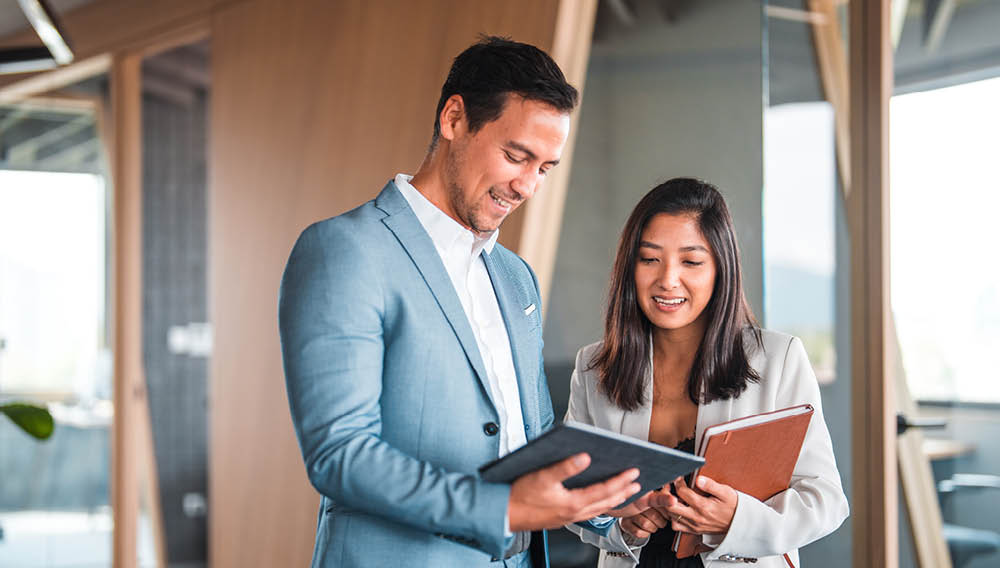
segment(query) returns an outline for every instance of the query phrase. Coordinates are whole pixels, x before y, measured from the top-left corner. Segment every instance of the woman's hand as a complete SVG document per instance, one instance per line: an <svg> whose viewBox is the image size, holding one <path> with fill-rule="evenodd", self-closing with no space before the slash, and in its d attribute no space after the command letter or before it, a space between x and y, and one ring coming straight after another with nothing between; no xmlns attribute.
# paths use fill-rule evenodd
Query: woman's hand
<svg viewBox="0 0 1000 568"><path fill-rule="evenodd" d="M662 509L654 508L648 508L638 514L620 519L621 528L630 534L638 538L648 538L651 534L668 525L669 521L665 513Z"/></svg>
<svg viewBox="0 0 1000 568"><path fill-rule="evenodd" d="M708 495L702 495L687 485L683 478L674 481L674 485L677 496L667 495L667 505L662 511L668 515L673 530L694 534L724 534L728 531L735 513L738 499L737 492L731 487L717 482L701 475L697 480L696 487Z"/></svg>

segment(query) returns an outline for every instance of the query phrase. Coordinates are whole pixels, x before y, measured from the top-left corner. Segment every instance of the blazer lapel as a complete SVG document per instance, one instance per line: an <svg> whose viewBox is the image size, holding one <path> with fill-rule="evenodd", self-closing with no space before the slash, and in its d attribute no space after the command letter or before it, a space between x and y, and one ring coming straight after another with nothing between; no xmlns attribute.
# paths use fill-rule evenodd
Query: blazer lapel
<svg viewBox="0 0 1000 568"><path fill-rule="evenodd" d="M631 437L643 440L648 441L650 423L653 400L653 375L652 356L650 352L647 370L647 374L644 386L644 404L632 412L624 412L622 418L621 433Z"/></svg>
<svg viewBox="0 0 1000 568"><path fill-rule="evenodd" d="M391 180L375 200L375 205L388 215L382 221L394 234L414 263L431 291L462 346L469 362L475 371L485 394L495 406L482 358L466 314L442 261L435 248L432 240Z"/></svg>
<svg viewBox="0 0 1000 568"><path fill-rule="evenodd" d="M536 320L524 311L533 305L529 295L518 285L519 281L500 255L485 254L485 250L482 256L493 286L508 335L518 387L524 422L529 429L528 436L529 441L539 433L535 431L539 426L539 403L537 398L538 340L532 329Z"/></svg>

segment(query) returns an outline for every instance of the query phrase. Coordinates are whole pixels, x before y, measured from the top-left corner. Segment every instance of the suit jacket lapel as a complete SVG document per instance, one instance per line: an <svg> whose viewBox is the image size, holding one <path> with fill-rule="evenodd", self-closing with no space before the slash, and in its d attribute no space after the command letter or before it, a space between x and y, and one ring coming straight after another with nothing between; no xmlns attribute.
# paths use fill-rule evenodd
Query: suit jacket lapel
<svg viewBox="0 0 1000 568"><path fill-rule="evenodd" d="M518 285L519 281L500 255L485 254L485 250L482 256L493 286L508 335L515 372L517 379L523 419L530 430L527 434L529 440L537 435L536 429L540 427L537 379L537 371L539 363L537 356L538 351L537 336L531 331L535 321L523 312L532 305L531 297Z"/></svg>
<svg viewBox="0 0 1000 568"><path fill-rule="evenodd" d="M442 261L435 248L432 240L391 180L375 200L376 206L388 214L382 221L394 234L414 263L432 292L437 302L459 340L471 365L475 371L486 395L495 406L482 358L466 314Z"/></svg>

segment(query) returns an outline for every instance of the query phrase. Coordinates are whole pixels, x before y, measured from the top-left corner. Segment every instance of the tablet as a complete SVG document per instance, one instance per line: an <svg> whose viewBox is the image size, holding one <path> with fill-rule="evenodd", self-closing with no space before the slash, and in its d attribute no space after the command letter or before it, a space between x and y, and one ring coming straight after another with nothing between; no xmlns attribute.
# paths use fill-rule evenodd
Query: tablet
<svg viewBox="0 0 1000 568"><path fill-rule="evenodd" d="M641 471L637 481L642 488L621 505L628 504L649 491L657 489L679 477L693 471L704 463L704 459L695 455L577 422L567 421L557 426L507 455L483 466L479 470L482 479L489 482L510 483L523 475L543 468L582 452L590 454L591 463L588 469L562 482L570 490L603 481L631 467L636 467Z"/></svg>

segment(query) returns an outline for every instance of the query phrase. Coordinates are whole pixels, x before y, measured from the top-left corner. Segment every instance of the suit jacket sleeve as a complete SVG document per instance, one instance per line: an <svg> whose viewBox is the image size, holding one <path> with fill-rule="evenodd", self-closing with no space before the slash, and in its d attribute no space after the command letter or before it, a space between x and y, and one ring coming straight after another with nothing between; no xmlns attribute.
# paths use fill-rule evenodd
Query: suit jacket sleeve
<svg viewBox="0 0 1000 568"><path fill-rule="evenodd" d="M774 408L782 408L807 403L813 405L814 411L788 489L763 502L739 492L737 508L729 531L715 549L703 557L709 560L715 560L726 554L744 557L758 557L779 555L801 547L828 534L837 528L848 515L848 503L843 491L822 409L818 384L802 343L798 338L791 338L784 356ZM783 355L771 353L767 357ZM762 380L771 380L766 375Z"/></svg>
<svg viewBox="0 0 1000 568"><path fill-rule="evenodd" d="M321 493L346 508L377 515L420 530L447 536L498 557L504 553L504 517L507 510L510 485L485 483L473 474L448 471L405 454L381 439L380 396L383 388L382 363L386 345L383 326L384 298L380 281L385 277L371 266L372 248L356 232L334 223L312 226L302 233L292 252L282 280L279 304L279 324L288 398L294 424L311 484Z"/></svg>

